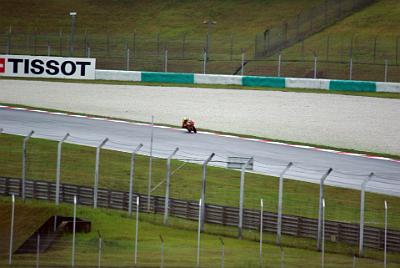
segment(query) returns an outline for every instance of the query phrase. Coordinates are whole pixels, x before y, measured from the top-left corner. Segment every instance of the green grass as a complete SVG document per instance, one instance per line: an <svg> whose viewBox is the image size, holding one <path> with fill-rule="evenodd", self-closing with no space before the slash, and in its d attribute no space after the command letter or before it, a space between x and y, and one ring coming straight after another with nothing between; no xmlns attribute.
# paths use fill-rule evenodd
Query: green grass
<svg viewBox="0 0 400 268"><path fill-rule="evenodd" d="M313 72L313 65L314 53L320 61L318 65L319 77L337 79L349 79L349 61L351 53L353 60L353 80L384 81L384 60L388 59L388 77L389 81L399 82L400 72L400 36L397 30L400 26L400 2L396 0L379 0L379 1L331 26L299 43L281 51L283 61L282 70L283 76L301 77L306 76L311 77ZM276 73L277 55L268 58L273 61L252 62L247 68L250 73L262 72L267 73ZM376 37L376 49L375 44Z"/></svg>
<svg viewBox="0 0 400 268"><path fill-rule="evenodd" d="M76 265L95 265L97 258L97 247L98 243L97 230L101 233L103 240L102 265L117 267L129 266L133 264L133 259L135 232L135 220L129 218L125 212L101 209L94 210L90 208L78 206L77 216L92 221L92 232L85 234L81 233L77 234L76 245ZM197 222L171 218L177 228L161 225L162 219L159 215L141 213L139 224L138 249L138 263L140 267L150 267L158 266L160 262L160 250L161 246L159 235L165 240L165 266L170 267L182 267L195 266L196 261L197 233ZM225 245L225 267L253 267L259 265L259 231L245 231L243 240L234 239L237 229L212 225L206 225L206 233L201 235L201 257L200 262L202 267L214 267L220 264L221 245L219 239L223 238ZM31 225L27 225L26 222L38 222L46 220L47 216L54 213L72 216L72 206L63 204L56 208L52 203L29 200L25 202L17 200L16 204L15 231L15 247L36 229ZM283 245L285 267L304 267L305 263L309 267L320 267L320 253L314 250L315 244L313 240L303 239L303 244L308 245L311 249L297 249ZM71 235L66 234L46 252L41 254L40 259L41 265L69 265L71 256ZM325 262L326 267L352 267L352 250L327 242L326 249ZM274 237L264 232L263 259L266 266L278 267L280 262L281 254L280 248L273 245ZM8 198L0 197L0 228L2 236L8 238L9 230L10 203ZM357 259L357 267L382 267L382 252L366 250L374 257ZM36 256L32 254L13 255L14 268L23 265L34 265ZM398 254L388 253L389 267L395 267L400 260ZM6 245L1 253L0 264L5 265L7 260L7 249ZM221 236L212 233L219 233L222 228L224 232ZM26 226L30 227L30 231L26 231Z"/></svg>
<svg viewBox="0 0 400 268"><path fill-rule="evenodd" d="M61 182L89 186L93 186L95 159L95 148L67 144L63 144ZM319 185L291 180L286 180L284 186L283 206L285 214L316 218L318 209ZM239 207L239 189L240 173L237 171L214 167L209 167L207 173L207 192L206 197L207 203L211 203ZM27 178L55 181L56 155L57 142L48 141L39 139L30 139L28 146L28 157ZM355 223L359 223L359 205L360 195L359 191L335 187L326 187L325 197L327 204L326 219ZM106 150L102 150L100 166L100 187L128 191L130 154ZM264 199L266 211L277 211L278 187L278 178L248 173L246 177L245 194L245 208L259 209L260 198ZM200 165L192 164L186 164L181 168L181 162L173 160L171 170L176 171L171 178L171 197L188 200L196 200L200 199L202 170ZM390 228L399 229L400 223L400 198L371 193L367 193L365 219L367 225L383 227L383 204L386 199L390 205L389 222ZM4 176L21 177L21 161L22 137L3 134L0 137L0 175ZM144 156L137 156L136 169L134 188L136 192L147 193L148 167L148 158ZM153 187L165 179L166 165L165 160L156 158L153 162ZM151 194L164 196L165 184L163 184Z"/></svg>

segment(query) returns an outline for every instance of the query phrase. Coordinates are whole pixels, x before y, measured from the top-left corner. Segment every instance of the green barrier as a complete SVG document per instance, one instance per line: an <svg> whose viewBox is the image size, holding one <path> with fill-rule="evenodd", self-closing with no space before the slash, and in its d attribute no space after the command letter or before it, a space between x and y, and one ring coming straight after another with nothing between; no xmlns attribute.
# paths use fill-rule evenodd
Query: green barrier
<svg viewBox="0 0 400 268"><path fill-rule="evenodd" d="M265 87L284 88L285 88L285 78L275 77L262 77L248 76L244 76L242 80L242 85L245 86Z"/></svg>
<svg viewBox="0 0 400 268"><path fill-rule="evenodd" d="M355 81L335 80L331 80L329 86L329 90L346 91L355 91L372 92L376 92L376 83L374 82L360 81Z"/></svg>
<svg viewBox="0 0 400 268"><path fill-rule="evenodd" d="M154 82L175 83L181 83L194 84L194 76L193 74L181 73L171 73L151 72L142 72L141 81L144 82Z"/></svg>

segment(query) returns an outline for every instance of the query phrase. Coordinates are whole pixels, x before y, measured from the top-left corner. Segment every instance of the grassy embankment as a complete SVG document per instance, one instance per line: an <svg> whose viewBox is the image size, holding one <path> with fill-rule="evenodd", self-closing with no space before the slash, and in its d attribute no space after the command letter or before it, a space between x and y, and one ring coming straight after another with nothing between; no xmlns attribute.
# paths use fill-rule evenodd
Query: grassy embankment
<svg viewBox="0 0 400 268"><path fill-rule="evenodd" d="M319 61L318 68L319 76L326 78L333 78L349 79L349 60L351 54L353 59L353 80L361 79L360 80L383 81L384 77L384 60L387 59L389 64L388 73L388 80L400 82L400 36L398 30L400 26L400 2L396 0L380 0L364 9L350 16L328 28L306 39L303 43L299 43L282 51L282 59L289 62L284 63L282 67L283 76L301 77L312 73L314 54L318 56ZM276 74L276 62L265 63L260 61L259 63L252 63L247 66L247 70L251 73L264 68L266 73L272 74ZM276 60L278 56L273 56L267 60ZM305 60L310 62L305 64L297 61L303 61Z"/></svg>
<svg viewBox="0 0 400 268"><path fill-rule="evenodd" d="M76 246L76 265L97 265L97 252L98 241L97 230L101 233L103 240L103 246L101 262L102 266L123 267L133 265L134 254L135 220L129 218L125 212L100 209L94 210L90 208L78 206L77 216L92 221L92 232L85 234L77 233ZM172 218L173 225L179 228L161 225L162 219L159 215L141 213L139 223L138 250L138 265L142 267L154 267L160 265L161 245L159 235L162 235L165 242L165 251L164 264L168 267L181 267L196 266L197 238L197 223ZM219 236L211 234L219 232L220 227L206 224L206 229L213 231L201 235L201 253L200 263L202 267L212 267L219 266L221 262L221 244L219 239L223 238L225 245L225 267L253 267L259 265L259 251L258 232L244 233L249 239L240 240L227 236ZM14 249L41 224L50 215L57 214L72 215L72 206L63 204L57 208L49 202L29 200L25 202L17 200L16 207ZM46 252L40 254L40 264L53 266L60 265L69 265L71 260L71 235L64 235ZM282 250L284 254L284 267L320 267L320 253L313 250L299 249L283 246ZM265 266L280 267L281 249L271 243L271 235L264 233L263 259ZM8 239L10 222L10 198L0 197L0 233L2 238ZM325 258L325 267L351 267L353 260L352 256L340 254L326 253ZM14 268L23 265L34 265L36 260L36 254L23 254L13 256ZM357 260L357 267L382 267L382 260L364 258ZM398 255L388 254L388 267L396 267L398 263ZM3 246L1 253L0 264L6 265L7 259L7 244L2 242ZM327 251L332 250L332 244L327 242ZM226 233L235 230L224 227Z"/></svg>

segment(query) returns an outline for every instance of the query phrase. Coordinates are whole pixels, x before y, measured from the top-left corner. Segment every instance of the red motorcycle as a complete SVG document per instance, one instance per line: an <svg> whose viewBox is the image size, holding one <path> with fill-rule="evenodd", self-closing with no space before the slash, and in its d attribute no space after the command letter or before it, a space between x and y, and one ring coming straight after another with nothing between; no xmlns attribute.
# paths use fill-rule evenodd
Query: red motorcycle
<svg viewBox="0 0 400 268"><path fill-rule="evenodd" d="M192 131L195 133L197 133L197 129L195 127L195 123L194 121L187 118L184 118L182 122L182 128L183 128L187 129L189 133L192 133Z"/></svg>

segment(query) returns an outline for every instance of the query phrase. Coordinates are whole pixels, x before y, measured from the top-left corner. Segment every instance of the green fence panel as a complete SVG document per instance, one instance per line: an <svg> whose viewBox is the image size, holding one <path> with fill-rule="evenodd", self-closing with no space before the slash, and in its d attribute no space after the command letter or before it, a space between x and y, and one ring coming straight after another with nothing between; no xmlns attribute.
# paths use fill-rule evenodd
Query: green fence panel
<svg viewBox="0 0 400 268"><path fill-rule="evenodd" d="M181 83L194 84L194 76L193 74L183 73L171 73L151 72L142 72L142 77L141 81L144 82L153 82L174 83Z"/></svg>
<svg viewBox="0 0 400 268"><path fill-rule="evenodd" d="M242 85L245 86L264 87L284 88L285 88L285 78L275 77L262 77L248 76L244 76L242 81Z"/></svg>
<svg viewBox="0 0 400 268"><path fill-rule="evenodd" d="M376 83L374 82L360 81L355 81L335 80L330 80L329 90L344 91L357 91L372 92L376 92Z"/></svg>

